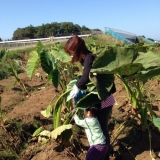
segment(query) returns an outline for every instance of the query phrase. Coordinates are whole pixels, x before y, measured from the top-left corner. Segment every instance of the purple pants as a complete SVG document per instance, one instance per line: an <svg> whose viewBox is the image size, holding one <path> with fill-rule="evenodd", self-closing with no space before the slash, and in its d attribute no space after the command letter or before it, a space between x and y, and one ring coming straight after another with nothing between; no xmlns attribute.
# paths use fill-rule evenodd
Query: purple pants
<svg viewBox="0 0 160 160"><path fill-rule="evenodd" d="M103 145L96 145L90 146L89 150L88 151L86 156L86 160L104 160L105 157L108 151L109 147L109 145L107 144Z"/></svg>

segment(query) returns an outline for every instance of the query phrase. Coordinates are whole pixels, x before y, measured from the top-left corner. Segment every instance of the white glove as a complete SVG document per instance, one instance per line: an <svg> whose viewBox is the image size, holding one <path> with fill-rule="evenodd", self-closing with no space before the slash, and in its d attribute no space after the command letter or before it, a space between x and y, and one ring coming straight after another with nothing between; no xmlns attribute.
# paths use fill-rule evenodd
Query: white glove
<svg viewBox="0 0 160 160"><path fill-rule="evenodd" d="M74 84L72 91L70 93L70 98L72 98L76 97L79 91L79 88L75 85Z"/></svg>

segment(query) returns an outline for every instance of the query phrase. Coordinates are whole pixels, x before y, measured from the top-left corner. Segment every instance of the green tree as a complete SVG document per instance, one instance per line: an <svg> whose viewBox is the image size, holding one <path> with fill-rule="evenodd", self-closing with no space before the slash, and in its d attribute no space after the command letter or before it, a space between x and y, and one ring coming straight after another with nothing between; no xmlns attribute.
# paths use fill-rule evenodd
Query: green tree
<svg viewBox="0 0 160 160"><path fill-rule="evenodd" d="M49 30L50 37L51 36L56 36L57 33L60 33L60 23L54 22L53 23L52 21L51 26Z"/></svg>
<svg viewBox="0 0 160 160"><path fill-rule="evenodd" d="M71 22L63 22L61 25L61 27L63 31L64 34L69 34L74 32L74 28L75 28L74 24Z"/></svg>
<svg viewBox="0 0 160 160"><path fill-rule="evenodd" d="M50 35L49 30L50 32L51 24L47 23L46 25L45 23L45 37L49 37Z"/></svg>
<svg viewBox="0 0 160 160"><path fill-rule="evenodd" d="M46 32L46 29L44 24L41 25L43 26L39 26L38 29L36 36L39 38L43 38L47 36L45 36Z"/></svg>
<svg viewBox="0 0 160 160"><path fill-rule="evenodd" d="M51 23L43 24L40 26L35 27L31 25L24 28L17 28L17 30L15 30L13 34L13 38L11 38L15 40L17 39L21 40L20 39L37 38L43 38L51 36L63 35L67 35L76 34L80 32L87 33L91 32L90 31L90 29L84 26L82 26L82 29L78 24L74 24L71 22L62 22L60 23L54 22Z"/></svg>
<svg viewBox="0 0 160 160"><path fill-rule="evenodd" d="M96 28L91 30L94 31L101 31L102 32L100 29Z"/></svg>
<svg viewBox="0 0 160 160"><path fill-rule="evenodd" d="M22 39L24 37L23 32L24 34L24 29L22 28L16 28L18 29L14 31L12 39L14 40L18 39Z"/></svg>
<svg viewBox="0 0 160 160"><path fill-rule="evenodd" d="M74 33L77 33L81 31L81 27L77 24L75 24L74 27Z"/></svg>
<svg viewBox="0 0 160 160"><path fill-rule="evenodd" d="M24 29L24 37L22 38L31 38L29 39L34 38L35 28L35 27L31 25L27 27Z"/></svg>
<svg viewBox="0 0 160 160"><path fill-rule="evenodd" d="M82 33L84 31L90 31L90 29L83 25L81 29Z"/></svg>

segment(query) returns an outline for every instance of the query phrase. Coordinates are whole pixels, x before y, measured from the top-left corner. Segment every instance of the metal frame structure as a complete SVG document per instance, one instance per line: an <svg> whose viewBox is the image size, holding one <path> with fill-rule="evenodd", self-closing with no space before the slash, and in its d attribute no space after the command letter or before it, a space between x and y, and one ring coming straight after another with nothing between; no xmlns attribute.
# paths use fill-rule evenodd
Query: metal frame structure
<svg viewBox="0 0 160 160"><path fill-rule="evenodd" d="M133 42L135 42L137 37L137 35L136 34L125 31L120 30L112 28L106 27L105 28L105 32L111 30L117 33L123 37Z"/></svg>

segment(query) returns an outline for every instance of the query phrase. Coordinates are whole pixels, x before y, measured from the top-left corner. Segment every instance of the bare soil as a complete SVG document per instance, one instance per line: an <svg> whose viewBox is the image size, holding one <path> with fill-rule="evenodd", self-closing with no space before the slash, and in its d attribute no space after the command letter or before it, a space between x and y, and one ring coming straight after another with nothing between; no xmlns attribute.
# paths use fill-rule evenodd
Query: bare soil
<svg viewBox="0 0 160 160"><path fill-rule="evenodd" d="M26 72L19 74L19 78L20 78L27 88L30 94L29 96L25 94L22 88L19 84L14 84L15 80L13 76L6 79L0 81L0 96L2 97L2 101L1 105L4 122L0 119L0 159L4 159L8 160L12 159L16 159L16 155L18 155L17 159L22 160L58 160L62 159L67 160L85 160L85 156L89 146L85 134L78 135L79 143L71 146L65 146L51 139L47 144L38 143L37 140L32 137L33 132L37 129L37 126L42 126L46 129L51 130L52 128L52 119L48 120L41 115L40 112L41 110L45 110L53 97L55 97L52 103L52 107L56 99L60 93L56 91L52 85L45 82L47 82L45 73L40 69L35 72L37 73L41 72L43 79L39 79L35 74L32 79L28 79ZM115 160L134 160L135 158L138 160L152 160L151 155L157 160L160 159L157 154L160 154L160 133L155 127L151 126L150 132L151 138L151 154L150 151L149 136L148 131L142 130L138 121L133 121L131 125L126 128L117 138L112 145L113 149L112 154L110 159ZM116 80L116 85L117 91L114 95L117 102L114 106L112 112L111 118L109 124L109 131L112 141L116 131L120 125L125 121L129 121L132 115L130 114L132 109L127 99L125 90L120 83ZM160 82L159 84L154 81L147 83L149 90L154 96L160 95ZM155 98L153 102L153 108L156 114L160 116L160 98Z"/></svg>

